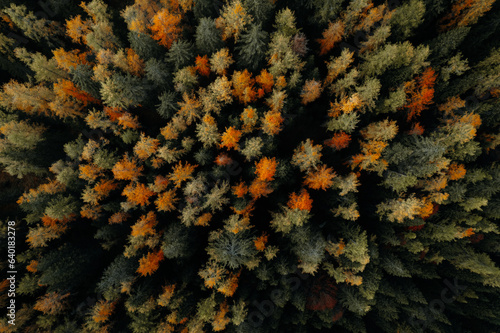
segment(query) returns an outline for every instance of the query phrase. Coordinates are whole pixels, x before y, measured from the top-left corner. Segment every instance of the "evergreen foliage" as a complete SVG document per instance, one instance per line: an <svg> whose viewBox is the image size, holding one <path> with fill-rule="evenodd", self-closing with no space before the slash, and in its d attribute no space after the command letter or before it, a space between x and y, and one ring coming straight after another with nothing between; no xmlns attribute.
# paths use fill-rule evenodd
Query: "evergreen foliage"
<svg viewBox="0 0 500 333"><path fill-rule="evenodd" d="M50 0L36 4L28 1L0 2L0 68L2 72L0 103L0 251L7 253L8 221L16 221L16 325L10 325L8 316L0 318L0 332L318 332L498 332L500 328L500 185L499 150L500 44L499 3L492 0L410 1L335 0L119 1L88 0L78 4ZM7 307L9 281L0 279L0 305ZM0 261L0 269L7 271L7 262Z"/></svg>

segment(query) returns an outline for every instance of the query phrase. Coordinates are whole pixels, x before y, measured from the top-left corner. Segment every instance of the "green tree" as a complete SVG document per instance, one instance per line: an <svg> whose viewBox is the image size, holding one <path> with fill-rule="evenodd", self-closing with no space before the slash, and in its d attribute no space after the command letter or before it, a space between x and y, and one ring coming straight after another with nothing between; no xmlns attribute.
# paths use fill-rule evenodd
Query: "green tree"
<svg viewBox="0 0 500 333"><path fill-rule="evenodd" d="M423 1L415 0L411 0L396 9L390 20L391 25L394 27L393 32L398 38L403 39L408 38L413 32L423 21L424 16L426 9L425 5Z"/></svg>
<svg viewBox="0 0 500 333"><path fill-rule="evenodd" d="M252 71L256 71L259 67L265 57L265 45L267 45L267 38L268 34L264 31L262 29L261 25L253 25L244 33L243 33L239 41L239 45L237 49L239 50L238 57L238 64L243 68L247 68Z"/></svg>
<svg viewBox="0 0 500 333"><path fill-rule="evenodd" d="M199 24L196 29L196 48L201 54L205 54L209 55L215 52L223 46L222 38L220 32L216 27L214 20L206 17L201 18Z"/></svg>
<svg viewBox="0 0 500 333"><path fill-rule="evenodd" d="M171 47L168 52L167 61L173 65L174 71L176 71L185 66L194 62L194 58L193 47L191 43L183 40L180 40L173 42Z"/></svg>
<svg viewBox="0 0 500 333"><path fill-rule="evenodd" d="M104 103L111 107L115 107L126 108L140 104L146 97L146 89L141 83L141 79L138 78L129 74L125 75L116 73L111 77L106 79L101 85L100 92Z"/></svg>

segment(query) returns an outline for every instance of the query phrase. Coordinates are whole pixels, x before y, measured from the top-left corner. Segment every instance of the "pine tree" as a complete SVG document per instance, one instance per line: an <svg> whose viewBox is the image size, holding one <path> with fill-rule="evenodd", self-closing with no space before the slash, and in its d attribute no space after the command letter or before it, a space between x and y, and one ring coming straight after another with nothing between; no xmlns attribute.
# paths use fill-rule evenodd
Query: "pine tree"
<svg viewBox="0 0 500 333"><path fill-rule="evenodd" d="M210 55L215 52L223 46L222 38L219 31L216 27L215 21L206 17L201 18L196 30L196 47L199 52L203 54Z"/></svg>
<svg viewBox="0 0 500 333"><path fill-rule="evenodd" d="M3 11L9 18L23 33L26 37L39 42L45 41L49 46L53 46L60 41L57 36L62 34L62 28L58 22L50 21L44 18L38 19L32 11L28 11L26 6L11 4L10 7L4 9Z"/></svg>
<svg viewBox="0 0 500 333"><path fill-rule="evenodd" d="M268 34L262 30L262 25L251 25L251 27L244 33L242 35L237 48L239 52L238 55L238 63L241 67L246 68L253 72L257 70L265 57L265 46L268 42ZM268 2L267 0L264 2Z"/></svg>
<svg viewBox="0 0 500 333"><path fill-rule="evenodd" d="M245 27L245 25L251 22L251 16L249 16L245 8L240 0L233 0L223 8L221 15L215 20L216 27L222 31L222 39L225 40L232 37L237 41L241 32L242 32Z"/></svg>
<svg viewBox="0 0 500 333"><path fill-rule="evenodd" d="M16 48L14 51L17 58L18 58L31 68L30 69L35 73L35 78L37 82L56 82L60 79L65 79L69 76L64 71L57 67L57 62L54 58L48 59L42 54L38 52L34 54L30 54L25 48Z"/></svg>
<svg viewBox="0 0 500 333"><path fill-rule="evenodd" d="M126 108L140 104L146 98L146 92L145 88L141 83L140 79L129 74L125 76L120 74L115 74L103 82L101 86L100 93L104 103L111 107L115 107Z"/></svg>
<svg viewBox="0 0 500 333"><path fill-rule="evenodd" d="M176 71L185 66L193 62L194 60L193 50L193 46L188 42L182 40L180 41L176 41L172 43L168 52L167 61L173 65L174 71Z"/></svg>
<svg viewBox="0 0 500 333"><path fill-rule="evenodd" d="M94 50L107 49L116 49L120 44L119 40L113 32L113 27L107 5L100 0L93 0L87 4L82 2L80 5L88 15L92 17L91 31L85 37L85 41L88 46Z"/></svg>
<svg viewBox="0 0 500 333"><path fill-rule="evenodd" d="M156 252L150 252L146 255L148 256L143 256L139 261L139 267L136 271L143 276L151 275L152 274L158 269L159 265L159 264L164 258L163 251L159 250Z"/></svg>
<svg viewBox="0 0 500 333"><path fill-rule="evenodd" d="M224 265L226 265L231 269L235 269L245 265L250 265L256 253L256 251L252 241L247 232L242 232L236 233L221 231L215 231L210 234L209 240L210 242L207 251L211 259Z"/></svg>
<svg viewBox="0 0 500 333"><path fill-rule="evenodd" d="M175 92L169 91L161 94L159 97L160 104L158 105L157 106L157 111L162 117L163 118L168 119L172 117L175 112L176 112L178 107L176 99L176 95Z"/></svg>

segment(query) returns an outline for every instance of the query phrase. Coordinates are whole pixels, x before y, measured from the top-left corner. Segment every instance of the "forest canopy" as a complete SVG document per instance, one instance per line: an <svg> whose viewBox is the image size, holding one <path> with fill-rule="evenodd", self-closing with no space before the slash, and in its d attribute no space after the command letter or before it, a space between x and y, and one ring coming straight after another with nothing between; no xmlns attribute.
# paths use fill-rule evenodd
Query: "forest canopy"
<svg viewBox="0 0 500 333"><path fill-rule="evenodd" d="M213 332L256 333L279 332L497 332L500 328L500 111L500 3L493 0L421 0L397 1L361 0L241 0L15 1L0 1L0 248L6 257L11 220L15 222L16 313L14 326L9 316L0 317L0 332L175 332L190 333ZM1 277L0 306L8 307L10 280ZM8 261L1 259L0 268L7 273Z"/></svg>

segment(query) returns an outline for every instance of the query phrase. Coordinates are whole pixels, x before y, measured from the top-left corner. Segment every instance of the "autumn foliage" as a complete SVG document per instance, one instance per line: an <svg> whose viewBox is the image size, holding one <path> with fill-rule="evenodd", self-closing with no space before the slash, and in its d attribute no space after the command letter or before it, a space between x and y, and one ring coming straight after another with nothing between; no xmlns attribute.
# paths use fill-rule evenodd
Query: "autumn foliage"
<svg viewBox="0 0 500 333"><path fill-rule="evenodd" d="M233 73L232 79L232 83L233 89L232 94L241 102L239 103L247 104L255 100L256 96L257 96L257 92L254 87L255 80L249 71L245 69L244 71L237 71Z"/></svg>
<svg viewBox="0 0 500 333"><path fill-rule="evenodd" d="M307 104L319 98L321 94L322 90L321 82L314 80L307 80L304 85L303 90L301 94L302 100L302 104Z"/></svg>
<svg viewBox="0 0 500 333"><path fill-rule="evenodd" d="M192 174L197 165L192 165L186 162L183 166L181 161L175 166L174 166L173 170L169 175L169 179L174 182L176 188L180 187L182 182L188 180L192 178Z"/></svg>
<svg viewBox="0 0 500 333"><path fill-rule="evenodd" d="M345 148L348 147L351 140L351 136L348 134L344 132L338 132L340 133L335 133L331 139L325 140L324 144L336 150L340 150Z"/></svg>
<svg viewBox="0 0 500 333"><path fill-rule="evenodd" d="M412 81L405 83L405 91L409 96L405 105L404 106L408 111L407 121L410 121L416 117L420 116L421 112L427 108L432 102L434 95L434 85L437 77L434 70L431 68L427 68L422 74L421 76Z"/></svg>
<svg viewBox="0 0 500 333"><path fill-rule="evenodd" d="M279 111L271 111L273 110L265 112L262 122L262 129L266 134L271 135L275 135L279 133L282 129L282 125L284 121L284 119Z"/></svg>
<svg viewBox="0 0 500 333"><path fill-rule="evenodd" d="M210 69L209 60L207 56L208 55L205 55L202 57L198 55L196 58L195 63L196 66L195 67L199 74L205 76L209 76L210 74Z"/></svg>
<svg viewBox="0 0 500 333"><path fill-rule="evenodd" d="M125 187L122 194L126 197L128 201L134 204L142 206L148 205L150 203L149 198L155 194L154 192L150 190L147 186L141 183L131 183Z"/></svg>
<svg viewBox="0 0 500 333"><path fill-rule="evenodd" d="M28 0L18 0L0 9L0 60L3 81L0 92L0 228L9 239L0 245L11 248L12 225L16 232L16 326L9 324L9 317L0 318L0 332L254 332L377 331L409 332L422 327L422 300L439 297L443 281L455 279L468 288L443 312L426 328L438 332L475 327L486 332L497 332L496 302L500 277L498 260L499 178L497 157L500 144L498 108L500 63L498 5L493 0L399 1L153 0L113 1L89 0L79 3L50 0L43 16ZM8 303L9 280L0 280L0 306ZM414 312L418 318L408 321L403 317Z"/></svg>
<svg viewBox="0 0 500 333"><path fill-rule="evenodd" d="M297 194L294 192L291 194L289 200L287 204L290 209L294 209L305 210L310 211L312 208L312 202L313 202L309 195L309 193L304 189L303 188L299 194Z"/></svg>
<svg viewBox="0 0 500 333"><path fill-rule="evenodd" d="M336 22L330 22L328 28L322 32L322 38L318 40L320 47L320 55L324 55L330 51L336 44L342 40L344 33L344 28L345 30L344 23L340 20Z"/></svg>
<svg viewBox="0 0 500 333"><path fill-rule="evenodd" d="M143 236L156 234L155 233L154 227L157 223L156 216L154 212L150 211L148 214L141 216L141 217L138 222L134 225L132 227L131 235L135 237L138 236Z"/></svg>
<svg viewBox="0 0 500 333"><path fill-rule="evenodd" d="M476 23L478 19L491 9L493 4L496 0L461 0L454 2L450 13L449 13L441 19L440 30L448 30L457 27L467 26L471 24Z"/></svg>
<svg viewBox="0 0 500 333"><path fill-rule="evenodd" d="M141 174L142 169L143 171L143 166L138 166L136 160L129 158L126 154L120 161L116 163L112 170L114 175L115 179L122 180L136 180Z"/></svg>
<svg viewBox="0 0 500 333"><path fill-rule="evenodd" d="M242 134L241 131L236 129L232 126L228 128L227 127L221 138L221 142L220 147L223 148L227 148L228 150L233 149L237 150L240 148L239 147L238 143Z"/></svg>
<svg viewBox="0 0 500 333"><path fill-rule="evenodd" d="M449 173L450 180L457 180L462 178L465 176L466 172L465 166L462 164L452 163L449 168L448 171L448 175Z"/></svg>
<svg viewBox="0 0 500 333"><path fill-rule="evenodd" d="M172 189L159 194L157 200L155 201L158 211L171 211L175 209L175 204L178 200L179 199L175 197L175 190Z"/></svg>
<svg viewBox="0 0 500 333"><path fill-rule="evenodd" d="M93 310L92 319L97 323L99 323L107 321L113 312L115 307L115 303L113 302L101 300L95 305Z"/></svg>
<svg viewBox="0 0 500 333"><path fill-rule="evenodd" d="M171 13L168 9L161 9L153 18L153 23L150 27L152 34L153 39L157 40L159 44L164 46L170 48L172 44L180 35L182 29L179 25L182 17L178 14Z"/></svg>
<svg viewBox="0 0 500 333"><path fill-rule="evenodd" d="M259 75L257 75L255 79L258 84L261 88L259 90L259 97L261 97L266 93L272 92L271 91L274 84L274 80L273 75L272 75L265 69L263 69Z"/></svg>
<svg viewBox="0 0 500 333"><path fill-rule="evenodd" d="M140 275L145 276L153 274L159 267L160 262L164 259L163 251L161 249L154 252L150 252L145 256L142 257L139 261L139 267L137 271Z"/></svg>
<svg viewBox="0 0 500 333"><path fill-rule="evenodd" d="M63 294L56 292L50 292L43 296L38 299L34 306L34 309L43 312L44 314L48 314L53 315L61 313L67 305L67 299L70 295L69 293Z"/></svg>
<svg viewBox="0 0 500 333"><path fill-rule="evenodd" d="M267 234L263 234L256 239L254 241L255 248L259 251L264 251L268 240L268 236Z"/></svg>
<svg viewBox="0 0 500 333"><path fill-rule="evenodd" d="M275 158L269 158L265 157L256 162L255 164L256 168L255 172L257 176L257 179L261 181L272 181L277 168L278 163Z"/></svg>
<svg viewBox="0 0 500 333"><path fill-rule="evenodd" d="M318 190L319 189L326 190L331 187L333 183L333 179L336 175L332 168L328 168L326 165L322 165L318 170L309 172L305 177L304 184L305 185L312 189Z"/></svg>
<svg viewBox="0 0 500 333"><path fill-rule="evenodd" d="M221 16L218 17L215 22L217 28L221 29L223 41L233 36L235 40L238 40L240 34L246 24L250 23L251 17L247 13L245 8L240 0L233 0L224 7Z"/></svg>

